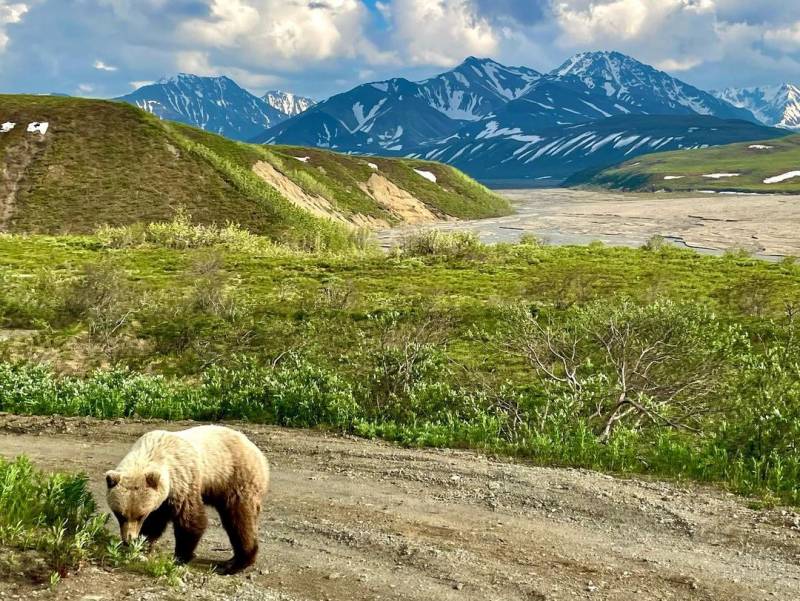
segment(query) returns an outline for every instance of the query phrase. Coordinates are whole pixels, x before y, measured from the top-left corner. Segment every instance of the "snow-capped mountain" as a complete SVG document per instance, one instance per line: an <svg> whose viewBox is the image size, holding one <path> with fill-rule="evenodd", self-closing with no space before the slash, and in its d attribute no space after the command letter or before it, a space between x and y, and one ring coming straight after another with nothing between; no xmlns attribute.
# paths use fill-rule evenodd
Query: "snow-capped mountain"
<svg viewBox="0 0 800 601"><path fill-rule="evenodd" d="M270 90L261 98L272 107L290 117L298 115L317 103L313 99L297 95L292 93L279 90Z"/></svg>
<svg viewBox="0 0 800 601"><path fill-rule="evenodd" d="M523 95L540 79L541 74L534 70L523 67L506 67L492 60L469 57L455 69L418 83L418 96L426 101L431 106L451 119L470 121L478 120L506 103Z"/></svg>
<svg viewBox="0 0 800 601"><path fill-rule="evenodd" d="M466 123L478 120L528 91L541 75L535 71L525 68L506 67L490 60L470 57L453 70L419 82L398 78L361 85L347 92L334 96L261 135L256 141L272 143L305 144L356 152L395 152L413 148L456 131Z"/></svg>
<svg viewBox="0 0 800 601"><path fill-rule="evenodd" d="M360 86L348 92L336 95L289 120L272 128L255 140L261 142L273 142L298 145L308 145L364 153L379 153L385 151L400 151L415 147L428 141L455 132L460 126L461 122L452 119L430 105L419 93L418 84L399 78Z"/></svg>
<svg viewBox="0 0 800 601"><path fill-rule="evenodd" d="M564 82L583 84L587 90L600 91L609 99L615 102L623 113L646 114L693 114L710 115L727 119L753 119L753 115L745 109L734 107L709 93L700 90L650 66L617 52L584 52L575 55L548 75Z"/></svg>
<svg viewBox="0 0 800 601"><path fill-rule="evenodd" d="M202 77L189 74L181 74L140 88L130 94L117 99L137 106L161 118L185 123L238 140L249 140L266 129L286 119L287 115L271 106L266 102L240 87L232 80L226 77Z"/></svg>
<svg viewBox="0 0 800 601"><path fill-rule="evenodd" d="M763 123L772 126L790 129L800 129L800 88L790 83L774 86L739 88L729 88L718 92L714 92L717 97L735 106L749 110Z"/></svg>
<svg viewBox="0 0 800 601"><path fill-rule="evenodd" d="M519 141L529 141L555 129L626 115L704 115L727 119L757 120L748 110L736 107L654 68L616 52L579 53L545 76L526 67L507 67L488 59L469 58L452 70L420 82L397 79L365 84L331 98L265 132L256 142L311 145L358 153L428 155L432 149L441 150L442 140L447 141L454 151L440 154L442 160L456 160L461 149L484 137L497 137L505 133Z"/></svg>
<svg viewBox="0 0 800 601"><path fill-rule="evenodd" d="M415 158L434 160L451 164L481 180L540 180L555 183L581 171L606 167L646 153L699 148L736 142L774 138L789 133L748 121L720 119L712 116L696 115L620 115L578 124L545 128L531 134L514 127L504 127L502 123L492 118L480 122L481 129L476 132L475 128L465 129L414 154Z"/></svg>

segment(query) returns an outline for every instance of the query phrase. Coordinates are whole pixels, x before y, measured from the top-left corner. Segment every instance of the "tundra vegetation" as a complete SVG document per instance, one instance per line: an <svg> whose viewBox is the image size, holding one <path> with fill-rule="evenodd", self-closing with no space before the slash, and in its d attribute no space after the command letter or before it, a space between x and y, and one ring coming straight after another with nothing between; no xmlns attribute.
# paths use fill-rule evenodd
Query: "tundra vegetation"
<svg viewBox="0 0 800 601"><path fill-rule="evenodd" d="M172 223L102 229L93 235L56 237L13 235L0 236L0 351L0 411L47 415L246 421L294 427L316 427L414 445L471 448L546 464L712 482L752 497L755 504L800 503L800 266L790 259L770 264L736 251L723 257L703 256L654 242L641 249L545 246L530 237L515 245L485 246L469 234L424 233L388 255L354 244L351 250L315 252L293 250L233 227L194 226L179 217ZM26 516L4 518L2 544L24 549L54 536L47 521L35 524L37 535L8 535L14 523L28 524ZM93 520L76 519L69 536L108 557L107 535L92 530ZM71 482L82 507L81 479L58 477L59 487ZM23 461L1 469L31 470ZM52 477L36 476L44 488ZM68 564L80 552L67 551ZM60 559L49 565L61 573Z"/></svg>

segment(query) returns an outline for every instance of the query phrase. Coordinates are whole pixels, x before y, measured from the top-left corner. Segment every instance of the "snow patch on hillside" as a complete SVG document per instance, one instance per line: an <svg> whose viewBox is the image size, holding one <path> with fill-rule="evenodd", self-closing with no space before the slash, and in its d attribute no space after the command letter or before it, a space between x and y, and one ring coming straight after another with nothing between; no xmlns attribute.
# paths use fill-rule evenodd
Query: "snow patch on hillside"
<svg viewBox="0 0 800 601"><path fill-rule="evenodd" d="M786 173L764 179L763 183L767 184L771 184L778 183L791 179L795 178L800 177L800 171L791 171Z"/></svg>
<svg viewBox="0 0 800 601"><path fill-rule="evenodd" d="M422 177L434 183L437 183L437 178L435 174L429 171L417 169L414 169L415 172Z"/></svg>

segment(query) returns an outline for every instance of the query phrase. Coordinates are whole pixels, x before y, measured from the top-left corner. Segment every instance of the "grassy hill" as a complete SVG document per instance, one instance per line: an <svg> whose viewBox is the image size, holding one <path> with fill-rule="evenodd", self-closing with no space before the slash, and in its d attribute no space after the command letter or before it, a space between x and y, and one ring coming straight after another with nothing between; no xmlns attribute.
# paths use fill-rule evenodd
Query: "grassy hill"
<svg viewBox="0 0 800 601"><path fill-rule="evenodd" d="M293 244L302 244L313 238L335 245L346 242L352 225L383 226L410 220L414 211L426 219L485 217L509 212L508 202L448 166L425 162L352 157L315 149L245 145L189 127L161 121L126 103L58 97L0 95L0 122L17 122L17 128L0 135L0 231L52 233L86 233L102 224L117 225L168 220L181 208L199 224L236 222L251 231ZM25 132L28 122L48 121L51 127L45 136ZM435 183L413 170L434 173Z"/></svg>
<svg viewBox="0 0 800 601"><path fill-rule="evenodd" d="M616 166L596 172L584 172L573 177L567 183L571 185L585 185L634 191L690 191L703 190L766 193L800 193L800 177L794 177L770 183L764 181L800 169L800 134L761 142L746 142L698 150L686 150L639 157Z"/></svg>

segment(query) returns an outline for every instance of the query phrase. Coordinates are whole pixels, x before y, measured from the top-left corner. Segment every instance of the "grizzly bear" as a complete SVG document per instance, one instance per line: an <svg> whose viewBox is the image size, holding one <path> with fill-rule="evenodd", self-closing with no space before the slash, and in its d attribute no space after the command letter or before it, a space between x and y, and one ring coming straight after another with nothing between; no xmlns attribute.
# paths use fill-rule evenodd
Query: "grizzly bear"
<svg viewBox="0 0 800 601"><path fill-rule="evenodd" d="M200 426L176 432L152 431L140 437L115 469L106 473L108 505L118 520L123 542L128 543L141 534L151 545L160 538L169 523L173 524L176 560L189 563L207 526L206 504L216 509L233 548L233 558L221 566L225 573L234 573L254 564L258 549L258 520L263 498L267 491L269 479L268 463L261 451L243 434L232 429L219 426Z"/></svg>

